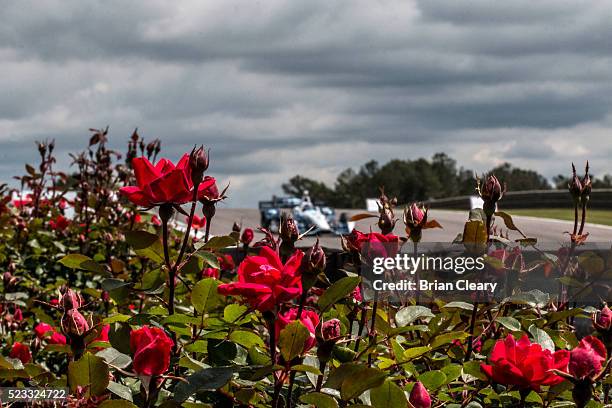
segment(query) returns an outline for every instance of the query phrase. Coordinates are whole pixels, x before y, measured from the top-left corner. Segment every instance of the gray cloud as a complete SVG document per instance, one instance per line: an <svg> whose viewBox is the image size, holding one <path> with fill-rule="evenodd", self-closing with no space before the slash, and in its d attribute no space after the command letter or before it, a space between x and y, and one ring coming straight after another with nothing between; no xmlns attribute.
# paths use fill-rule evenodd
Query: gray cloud
<svg viewBox="0 0 612 408"><path fill-rule="evenodd" d="M162 138L166 156L176 158L196 143L206 143L213 151L212 173L232 182L231 206L251 206L279 189L280 183L297 173L331 182L340 169L370 160L427 156L444 150L466 167L482 171L505 160L538 170L548 176L567 172L567 162L590 158L596 173L610 172L612 87L611 4L604 1L520 1L493 3L486 1L312 1L221 2L103 1L10 2L0 0L0 65L4 74L0 78L0 167L5 177L21 172L24 161L35 159L34 140L56 137L60 166L68 166L67 152L86 144L88 127L111 126L111 145L122 148L136 125L147 138Z"/></svg>

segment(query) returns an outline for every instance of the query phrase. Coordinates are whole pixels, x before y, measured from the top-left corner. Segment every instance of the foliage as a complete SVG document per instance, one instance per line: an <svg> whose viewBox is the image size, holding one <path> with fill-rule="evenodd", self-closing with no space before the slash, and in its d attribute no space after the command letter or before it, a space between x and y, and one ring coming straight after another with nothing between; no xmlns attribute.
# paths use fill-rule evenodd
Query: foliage
<svg viewBox="0 0 612 408"><path fill-rule="evenodd" d="M54 171L53 143L40 143L41 163L36 167L28 165L15 198L7 187L0 189L0 264L4 269L1 303L3 349L0 364L2 386L66 387L70 390L69 405L82 407L311 406L427 407L432 406L601 406L609 401L610 381L607 362L612 338L612 312L606 307L593 316L597 336L580 339L574 324L579 319L587 322L594 308L571 307L562 290L559 299L551 299L539 292L511 293L502 301L446 302L440 299L422 303L418 297L399 305L363 297L367 290L359 269L381 250L378 244L395 245L391 256L403 246L416 249L428 229L441 226L416 204L405 215L407 236L392 236L395 201L381 194L379 225L391 231L350 234L340 238L344 252L300 247L299 234L269 235L257 244L242 238L239 225L225 236L210 237L210 224L215 222L215 205L226 196L205 173L210 165L204 149L195 149L175 166L169 161L155 161L161 147L158 140L148 144L134 131L125 156L107 149L108 130L93 130L89 147L74 157L75 172L70 175ZM598 274L610 271L612 257L593 252L579 255L575 251L587 238L585 224L589 189L582 189L576 202L576 225L568 245L554 257L545 256L526 265L520 251L508 253L503 245L509 242L493 224L520 232L508 214L480 211L470 213L464 236L456 241L486 255L488 272L520 277L542 272L562 286L575 284L566 273ZM371 161L357 173L344 172L334 190L350 203L350 188L361 186L357 194L372 195L371 186L385 185L387 192L398 192L405 201L431 194L454 194L463 188L458 180L467 175L443 154L431 160L395 161L381 167ZM478 190L494 206L505 191L493 175ZM206 221L204 231L192 232L193 217L200 207ZM118 193L127 189L130 200L143 203L140 193L147 194L147 208L137 206ZM536 241L527 237L520 244L533 247ZM167 173L184 184L167 183ZM510 355L519 349L529 360ZM294 184L312 188L304 179ZM427 191L422 180L436 189Z"/></svg>

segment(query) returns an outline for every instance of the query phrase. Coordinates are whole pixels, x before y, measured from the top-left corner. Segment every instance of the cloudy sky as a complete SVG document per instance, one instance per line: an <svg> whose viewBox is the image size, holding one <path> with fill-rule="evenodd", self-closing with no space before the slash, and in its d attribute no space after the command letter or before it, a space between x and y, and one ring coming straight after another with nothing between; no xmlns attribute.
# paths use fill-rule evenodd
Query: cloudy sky
<svg viewBox="0 0 612 408"><path fill-rule="evenodd" d="M268 1L55 1L37 2L0 0L0 168L3 180L22 172L24 162L35 158L34 140L55 138L61 166L68 166L67 152L86 145L89 128L110 125L112 146L123 148L134 126L148 139L162 138L165 156L176 159L196 143L203 143L212 149L211 171L222 183L231 182L229 206L255 206L257 200L269 197L288 178L296 173L330 182L340 170L375 159L430 157L434 152L445 151L469 169L483 171L506 160L550 176L568 172L569 162L590 159L595 174L612 173L612 3L608 1L411 1L346 0Z"/></svg>

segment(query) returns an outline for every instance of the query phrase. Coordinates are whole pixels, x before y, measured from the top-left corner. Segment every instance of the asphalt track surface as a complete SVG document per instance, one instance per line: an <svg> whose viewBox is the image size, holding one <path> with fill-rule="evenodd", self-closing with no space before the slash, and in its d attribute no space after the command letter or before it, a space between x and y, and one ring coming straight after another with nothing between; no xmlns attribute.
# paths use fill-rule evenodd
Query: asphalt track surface
<svg viewBox="0 0 612 408"><path fill-rule="evenodd" d="M569 242L569 235L565 232L573 230L573 222L522 216L513 216L514 223L526 236L537 238L540 244L555 246ZM431 229L423 232L423 241L432 242L451 242L461 232L468 217L468 212L431 209L428 218L437 220L443 227L442 229ZM256 231L255 241L263 236L255 230L260 224L260 217L258 209L240 209L218 208L211 226L211 233L215 235L225 235L229 233L234 222L241 223L244 228L249 227ZM587 224L584 231L589 233L588 242L600 244L608 249L612 243L612 227L592 224ZM323 246L330 248L341 248L340 237L334 234L324 234L319 237ZM363 232L378 231L375 218L358 221L355 228ZM299 243L300 247L311 246L315 241L316 237L306 237ZM403 223L399 220L394 231L396 235L405 236ZM342 210L336 209L336 213L346 212L350 216L354 214L366 212L362 210ZM509 231L510 240L520 238L519 234L514 231ZM505 228L501 219L496 219L496 225ZM401 214L399 210L397 216L401 219Z"/></svg>

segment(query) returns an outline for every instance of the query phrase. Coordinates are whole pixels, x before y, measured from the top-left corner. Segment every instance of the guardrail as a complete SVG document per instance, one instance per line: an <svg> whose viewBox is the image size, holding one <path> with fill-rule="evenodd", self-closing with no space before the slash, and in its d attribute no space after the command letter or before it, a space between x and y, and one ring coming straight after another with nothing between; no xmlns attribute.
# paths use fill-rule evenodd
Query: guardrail
<svg viewBox="0 0 612 408"><path fill-rule="evenodd" d="M506 192L498 207L508 209L531 208L573 208L572 198L567 190L532 190L528 191ZM433 199L426 202L430 208L470 210L470 196L459 196L450 198L438 199ZM590 195L589 208L606 209L612 209L612 189L594 189Z"/></svg>

